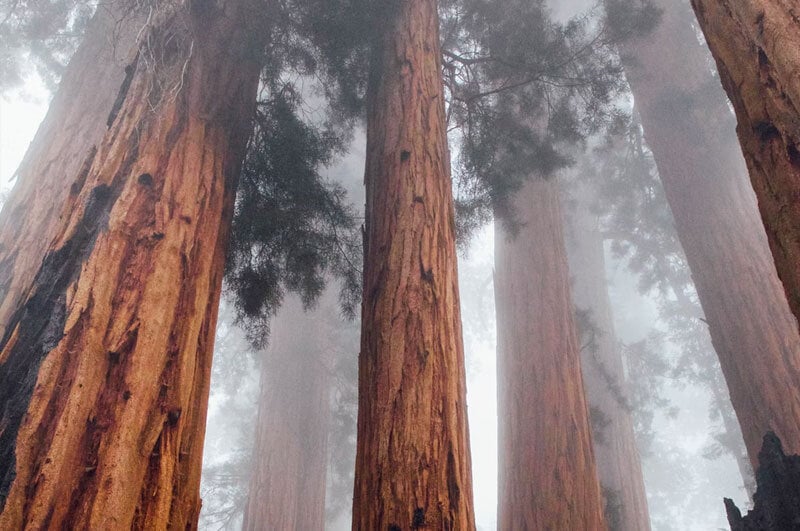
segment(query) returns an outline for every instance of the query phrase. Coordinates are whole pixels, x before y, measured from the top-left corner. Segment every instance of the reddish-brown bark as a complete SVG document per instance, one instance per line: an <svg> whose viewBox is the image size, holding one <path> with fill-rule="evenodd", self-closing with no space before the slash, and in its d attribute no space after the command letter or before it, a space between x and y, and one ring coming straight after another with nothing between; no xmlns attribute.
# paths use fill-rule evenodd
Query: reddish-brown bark
<svg viewBox="0 0 800 531"><path fill-rule="evenodd" d="M580 364L580 357L571 298L558 186L554 180L535 179L524 186L515 199L515 208L522 226L516 238L510 236L497 224L495 240L495 289L497 320L499 459L499 487L498 530L530 529L605 529L600 486L598 480Z"/></svg>
<svg viewBox="0 0 800 531"><path fill-rule="evenodd" d="M642 121L646 139L652 149L709 328L752 463L756 464L763 436L770 430L776 431L791 452L800 452L800 335L777 276L739 149L732 133L732 119L723 95L716 88L706 58L691 26L691 12L682 2L659 1L663 19L653 35L631 42L624 48L626 71ZM734 27L717 27L719 17L731 6L764 2L695 2L711 6L705 16L713 19L712 37L723 43L739 42ZM736 52L742 60L750 61L751 74L757 78L755 51L744 48ZM723 80L731 77L720 62Z"/></svg>
<svg viewBox="0 0 800 531"><path fill-rule="evenodd" d="M403 530L419 528L465 530L474 529L470 460L465 393L465 373L457 281L453 208L440 62L437 4L436 0L410 0L402 2L382 1L375 4L381 25L373 54L368 101L366 184L367 188L364 287L359 382L358 434L353 515L353 530Z"/></svg>
<svg viewBox="0 0 800 531"><path fill-rule="evenodd" d="M54 238L50 241L20 309L12 313L0 346L0 419L3 454L0 464L3 498L1 529L154 529L195 527L200 506L199 479L213 341L227 236L237 176L249 130L260 69L257 50L257 13L244 0L219 6L213 2L164 4L149 20L136 58L127 67L127 81L120 81L116 108L106 131L81 170L66 176L69 193Z"/></svg>
<svg viewBox="0 0 800 531"><path fill-rule="evenodd" d="M321 312L305 312L298 297L290 297L272 322L269 348L262 363L261 389L253 464L243 529L248 530L322 530L325 526L325 504L328 424L330 415L328 337Z"/></svg>
<svg viewBox="0 0 800 531"><path fill-rule="evenodd" d="M23 301L53 237L60 226L62 208L68 199L73 178L89 164L108 127L107 123L121 86L126 76L125 68L136 54L135 37L143 22L142 15L125 7L131 2L121 1L101 3L88 27L83 41L67 67L47 114L16 173L16 183L0 213L0 338L5 333L8 323ZM109 46L112 34L114 46Z"/></svg>
<svg viewBox="0 0 800 531"><path fill-rule="evenodd" d="M605 514L610 529L617 531L646 531L650 529L650 522L640 457L637 449L632 416L621 354L614 333L613 318L606 277L603 237L599 230L597 217L592 215L587 204L588 187L577 184L572 186L577 208L570 215L567 246L572 284L572 294L575 307L588 317L587 329L582 336L581 362L584 385L591 412L602 417L602 422L592 422L593 436L599 479L606 499Z"/></svg>
<svg viewBox="0 0 800 531"><path fill-rule="evenodd" d="M798 6L794 0L693 0L692 4L718 67L722 83L732 102L738 121L738 135L745 157L776 266L795 316L800 316L800 201L800 155L798 151L800 143L800 78L797 74L800 63L800 27L798 23ZM787 443L785 435L778 433L785 447L796 454L800 442Z"/></svg>

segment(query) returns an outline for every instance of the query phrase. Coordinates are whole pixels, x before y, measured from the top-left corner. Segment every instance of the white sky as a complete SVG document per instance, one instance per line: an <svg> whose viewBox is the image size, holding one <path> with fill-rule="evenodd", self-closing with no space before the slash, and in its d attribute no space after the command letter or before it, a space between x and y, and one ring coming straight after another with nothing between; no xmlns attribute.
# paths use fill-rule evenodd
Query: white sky
<svg viewBox="0 0 800 531"><path fill-rule="evenodd" d="M0 95L0 190L7 190L10 185L10 181L47 110L50 96L37 80L30 80L22 90L17 90L5 95Z"/></svg>

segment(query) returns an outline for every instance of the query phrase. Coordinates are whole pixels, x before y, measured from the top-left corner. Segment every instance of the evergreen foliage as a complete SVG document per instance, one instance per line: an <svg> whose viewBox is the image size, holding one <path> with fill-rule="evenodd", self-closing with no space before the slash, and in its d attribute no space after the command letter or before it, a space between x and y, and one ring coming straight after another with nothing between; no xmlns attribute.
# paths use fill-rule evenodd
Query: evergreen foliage
<svg viewBox="0 0 800 531"><path fill-rule="evenodd" d="M37 72L50 88L54 88L70 56L80 42L83 31L94 10L94 3L75 0L52 0L46 1L24 0L0 0L0 92L21 86L26 78L24 70L32 65L36 68Z"/></svg>
<svg viewBox="0 0 800 531"><path fill-rule="evenodd" d="M357 230L355 213L347 204L344 190L339 184L324 182L318 169L329 162L342 145L342 139L329 129L319 129L299 119L299 96L288 84L260 104L256 116L256 124L240 179L226 274L228 288L234 296L238 314L254 342L261 344L266 340L269 320L279 306L285 289L299 293L307 306L311 306L326 285L326 275L331 272L342 279L342 305L346 314L352 316L360 299L360 235Z"/></svg>
<svg viewBox="0 0 800 531"><path fill-rule="evenodd" d="M571 163L570 152L592 132L610 126L619 120L619 112L614 105L614 97L622 87L621 70L606 28L597 26L591 12L560 24L553 21L544 1L514 1L465 0L446 4L443 18L444 78L449 101L448 117L459 147L456 169L457 206L460 238L463 243L471 232L496 215L513 231L516 225L511 199L527 179L547 177Z"/></svg>

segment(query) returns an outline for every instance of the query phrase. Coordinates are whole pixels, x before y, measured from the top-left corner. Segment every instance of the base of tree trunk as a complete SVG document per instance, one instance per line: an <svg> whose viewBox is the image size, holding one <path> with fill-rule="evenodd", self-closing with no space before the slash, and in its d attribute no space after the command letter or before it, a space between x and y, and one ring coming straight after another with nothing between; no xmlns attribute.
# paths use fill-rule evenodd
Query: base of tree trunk
<svg viewBox="0 0 800 531"><path fill-rule="evenodd" d="M800 455L785 456L780 439L772 432L768 432L763 439L763 445L759 455L759 467L756 474L757 490L753 497L755 507L744 517L731 499L724 499L729 523L732 531L800 531Z"/></svg>

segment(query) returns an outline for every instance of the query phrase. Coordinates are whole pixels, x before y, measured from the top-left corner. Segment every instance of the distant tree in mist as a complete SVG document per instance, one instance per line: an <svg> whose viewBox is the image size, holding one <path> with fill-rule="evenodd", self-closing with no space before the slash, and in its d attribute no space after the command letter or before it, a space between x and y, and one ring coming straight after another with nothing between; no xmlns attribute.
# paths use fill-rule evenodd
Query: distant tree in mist
<svg viewBox="0 0 800 531"><path fill-rule="evenodd" d="M692 0L692 5L720 73L720 79L733 105L738 122L737 130L777 270L795 317L800 317L800 273L797 264L800 253L800 208L797 201L798 179L800 175L798 151L799 136L797 132L799 87L796 74L800 58L796 50L800 41L800 30L797 25L795 3L787 0ZM797 433L800 402L796 397L783 400L784 410L776 410L773 427L789 453L800 453L800 439ZM746 434L751 458L754 462L764 428L757 439ZM798 390L797 355L795 351L793 388ZM778 395L778 388L770 386L764 389L765 394Z"/></svg>
<svg viewBox="0 0 800 531"><path fill-rule="evenodd" d="M576 311L583 379L590 411L590 420L599 475L605 503L605 516L610 530L646 530L650 528L650 519L639 453L634 428L634 408L624 368L623 354L615 335L608 283L606 279L605 252L599 217L592 205L593 187L589 184L572 178L562 181L563 193L568 199L566 210L566 244L573 300Z"/></svg>
<svg viewBox="0 0 800 531"><path fill-rule="evenodd" d="M615 124L619 118L612 104L621 77L606 31L595 27L587 14L562 25L552 22L544 2L491 4L466 2L445 21L445 79L450 100L449 117L461 152L456 182L461 238L492 217L496 219L495 283L498 335L498 368L500 444L499 526L602 527L602 506L580 366L580 357L564 250L564 232L558 186L550 180L560 168L568 166L587 134ZM606 506L624 520L625 529L635 529L648 521L641 474L625 486L611 464L602 479L615 488L607 490ZM613 448L635 448L632 430L614 432ZM613 490L625 496L626 514L612 509L620 503ZM630 452L619 456L619 462L631 459ZM569 507L558 504L563 498L572 500ZM544 496L542 492L562 494Z"/></svg>
<svg viewBox="0 0 800 531"><path fill-rule="evenodd" d="M651 3L660 10L659 22L651 34L622 42L620 51L648 147L651 149L702 308L745 439L751 461L755 464L764 434L771 428L786 440L787 448L793 448L800 436L795 405L800 405L800 385L795 368L800 361L800 335L780 285L759 219L756 202L746 178L746 171L734 133L733 117L709 65L708 56L696 38L691 10L682 2L656 0ZM683 286L676 286L674 291L684 312L692 310L683 299Z"/></svg>
<svg viewBox="0 0 800 531"><path fill-rule="evenodd" d="M643 352L640 347L631 345L639 354L626 356L629 361L644 356L650 361L637 360L636 376L630 379L640 391L639 408L663 410L671 406L652 392L660 386L653 384L651 378L673 378L705 388L712 396L709 418L718 426L712 436L714 442L707 448L706 456L713 459L727 452L737 461L743 479L749 488L752 472L718 361L711 343L707 324L695 290L687 261L677 236L673 219L651 155L644 142L640 126L634 121L626 134L617 137L597 149L593 157L585 162L586 177L595 191L594 209L601 218L604 236L611 244L611 252L638 276L640 293L657 293L660 318L668 327L668 335L649 345ZM676 358L667 354L666 341L674 343L680 350Z"/></svg>

